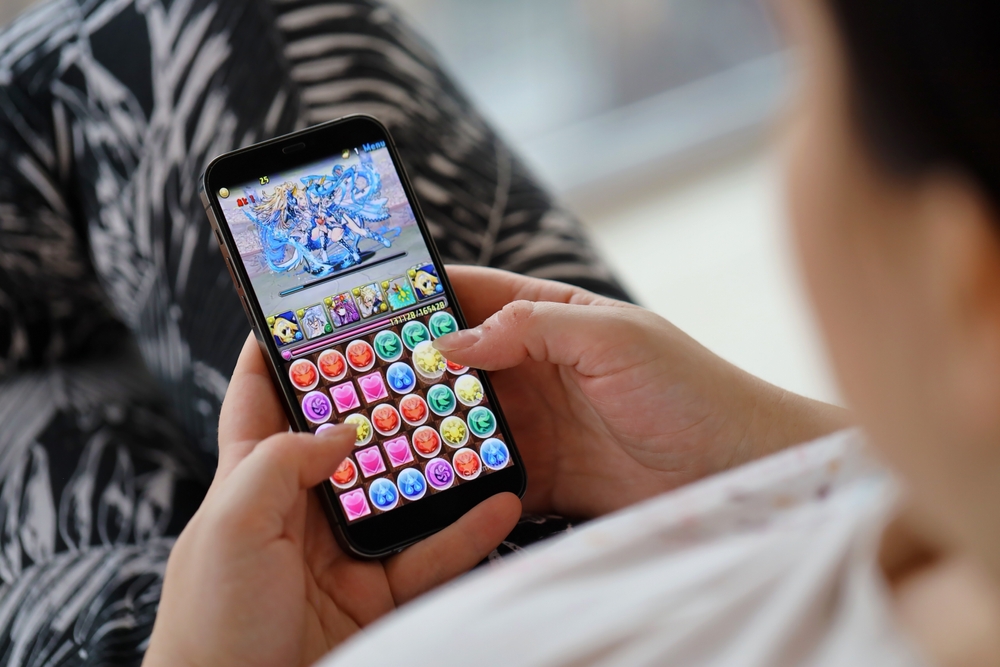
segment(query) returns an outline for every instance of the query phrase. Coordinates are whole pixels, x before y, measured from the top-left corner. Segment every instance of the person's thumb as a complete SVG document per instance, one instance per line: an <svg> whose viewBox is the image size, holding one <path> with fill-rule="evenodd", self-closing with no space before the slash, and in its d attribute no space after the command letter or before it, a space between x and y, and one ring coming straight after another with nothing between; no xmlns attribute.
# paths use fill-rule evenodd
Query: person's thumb
<svg viewBox="0 0 1000 667"><path fill-rule="evenodd" d="M262 441L246 459L239 464L226 481L225 498L221 500L226 512L246 517L256 517L266 520L281 517L294 506L303 490L310 489L332 476L341 463L347 458L355 444L356 428L352 423L329 429L318 435L288 433L277 435Z"/></svg>

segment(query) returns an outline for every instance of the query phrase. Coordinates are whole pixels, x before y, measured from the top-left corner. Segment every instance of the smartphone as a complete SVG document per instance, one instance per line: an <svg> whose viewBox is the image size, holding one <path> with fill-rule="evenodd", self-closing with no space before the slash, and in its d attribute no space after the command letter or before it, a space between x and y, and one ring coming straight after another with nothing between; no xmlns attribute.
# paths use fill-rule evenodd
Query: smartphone
<svg viewBox="0 0 1000 667"><path fill-rule="evenodd" d="M358 426L355 450L317 490L340 546L357 557L376 558L391 554L451 524L478 503L501 491L523 495L527 476L487 374L448 362L432 345L434 339L467 326L388 130L373 118L357 114L217 157L207 168L201 185L203 202L236 287L294 430L318 432L344 421Z"/></svg>

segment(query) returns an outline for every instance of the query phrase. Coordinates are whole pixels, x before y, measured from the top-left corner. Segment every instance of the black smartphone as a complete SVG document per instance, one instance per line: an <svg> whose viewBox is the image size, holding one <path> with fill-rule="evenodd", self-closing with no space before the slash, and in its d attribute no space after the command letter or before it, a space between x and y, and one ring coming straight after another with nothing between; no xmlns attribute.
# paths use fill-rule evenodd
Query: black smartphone
<svg viewBox="0 0 1000 667"><path fill-rule="evenodd" d="M374 558L393 553L447 526L484 499L505 490L522 496L526 485L524 469L487 374L448 362L432 345L434 339L467 326L390 136L377 119L358 115L337 120L217 157L207 168L202 183L203 203L294 430L317 432L346 421L358 427L356 448L318 491L340 545L356 556Z"/></svg>

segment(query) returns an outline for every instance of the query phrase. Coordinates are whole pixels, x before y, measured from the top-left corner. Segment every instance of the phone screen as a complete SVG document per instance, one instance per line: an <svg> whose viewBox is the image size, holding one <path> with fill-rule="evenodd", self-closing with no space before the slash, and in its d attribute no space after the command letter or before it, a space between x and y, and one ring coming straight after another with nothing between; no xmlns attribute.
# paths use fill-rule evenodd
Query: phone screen
<svg viewBox="0 0 1000 667"><path fill-rule="evenodd" d="M261 175L256 181L221 187L215 192L236 246L252 292L264 318L303 417L315 433L343 421L357 425L356 448L330 479L348 524L362 522L512 466L512 456L479 372L447 362L432 345L432 340L457 330L459 326L436 264L384 141L345 148L329 158L280 173Z"/></svg>

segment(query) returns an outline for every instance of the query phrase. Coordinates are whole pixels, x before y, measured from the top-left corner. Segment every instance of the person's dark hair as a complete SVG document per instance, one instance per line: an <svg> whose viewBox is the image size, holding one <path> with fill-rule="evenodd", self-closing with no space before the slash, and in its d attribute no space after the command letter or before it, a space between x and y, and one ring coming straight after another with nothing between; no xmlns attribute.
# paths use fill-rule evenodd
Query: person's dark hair
<svg viewBox="0 0 1000 667"><path fill-rule="evenodd" d="M878 161L892 173L906 177L918 177L936 169L957 169L975 179L1000 208L1000 4L995 0L828 0L846 47L849 74L851 81L852 109L864 138Z"/></svg>

